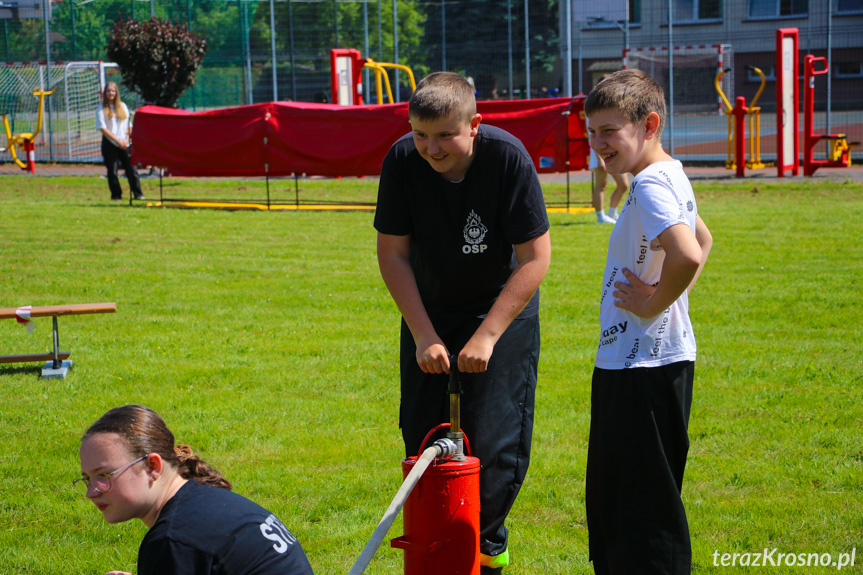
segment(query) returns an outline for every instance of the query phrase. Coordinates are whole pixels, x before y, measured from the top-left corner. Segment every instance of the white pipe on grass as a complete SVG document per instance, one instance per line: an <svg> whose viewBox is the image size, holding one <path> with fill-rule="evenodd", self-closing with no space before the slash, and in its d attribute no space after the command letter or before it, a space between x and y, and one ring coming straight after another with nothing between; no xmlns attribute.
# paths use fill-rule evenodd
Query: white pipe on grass
<svg viewBox="0 0 863 575"><path fill-rule="evenodd" d="M434 445L424 450L399 489L358 559L350 571L348 575L361 575L365 570L413 489L418 482L432 460L438 457L449 458L456 452L456 446L452 441L447 439L437 440Z"/></svg>

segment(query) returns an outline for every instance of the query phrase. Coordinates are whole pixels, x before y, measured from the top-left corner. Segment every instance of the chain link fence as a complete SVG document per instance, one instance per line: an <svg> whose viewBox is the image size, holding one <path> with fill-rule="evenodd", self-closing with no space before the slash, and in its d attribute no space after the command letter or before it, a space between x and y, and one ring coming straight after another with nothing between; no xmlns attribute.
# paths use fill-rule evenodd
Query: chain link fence
<svg viewBox="0 0 863 575"><path fill-rule="evenodd" d="M208 40L208 51L194 85L180 99L181 108L195 111L276 100L331 101L329 51L334 48L357 48L365 58L411 66L417 79L432 70L453 70L473 78L479 99L511 99L565 96L589 91L603 74L645 60L668 91L671 116L663 143L684 160L724 161L728 124L712 80L723 67L731 67L722 85L730 102L742 95L750 102L762 85L754 66L764 73L765 88L761 94L763 155L768 160L775 154L775 30L786 27L799 28L801 60L809 53L826 58L831 73L816 77L816 131L847 133L849 141L863 141L863 4L858 0L790 1L780 0L645 1L470 0L23 0L0 4L0 61L45 66L44 77L54 79L69 62L106 61L105 49L114 21L154 16L182 23ZM66 161L64 133L89 127L85 120L71 126L69 118L95 114L91 95L49 97L44 129L37 141L38 160ZM19 131L27 128L34 117L32 96L11 93L1 81L10 75L8 63L0 74L0 107ZM406 73L391 72L397 102L410 97ZM364 100L375 101L374 78L364 72ZM133 110L145 102L120 86L123 98ZM725 60L708 55L716 46L724 46ZM105 73L109 79L120 72L109 67ZM91 153L84 161L100 161Z"/></svg>

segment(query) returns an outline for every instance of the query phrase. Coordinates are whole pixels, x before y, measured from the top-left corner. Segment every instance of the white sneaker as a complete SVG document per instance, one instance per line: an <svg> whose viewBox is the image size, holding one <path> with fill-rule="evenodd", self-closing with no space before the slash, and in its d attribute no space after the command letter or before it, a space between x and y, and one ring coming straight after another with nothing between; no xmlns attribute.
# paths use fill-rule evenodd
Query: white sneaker
<svg viewBox="0 0 863 575"><path fill-rule="evenodd" d="M597 217L598 223L603 224L615 224L617 221L611 218L603 212L598 212Z"/></svg>

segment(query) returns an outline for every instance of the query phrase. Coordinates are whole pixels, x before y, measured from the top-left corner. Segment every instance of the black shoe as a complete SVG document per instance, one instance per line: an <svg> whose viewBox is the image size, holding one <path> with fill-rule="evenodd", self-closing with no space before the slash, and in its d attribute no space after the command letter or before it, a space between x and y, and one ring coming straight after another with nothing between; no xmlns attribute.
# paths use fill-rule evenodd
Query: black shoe
<svg viewBox="0 0 863 575"><path fill-rule="evenodd" d="M111 200L114 201L122 201L122 197L111 197Z"/></svg>

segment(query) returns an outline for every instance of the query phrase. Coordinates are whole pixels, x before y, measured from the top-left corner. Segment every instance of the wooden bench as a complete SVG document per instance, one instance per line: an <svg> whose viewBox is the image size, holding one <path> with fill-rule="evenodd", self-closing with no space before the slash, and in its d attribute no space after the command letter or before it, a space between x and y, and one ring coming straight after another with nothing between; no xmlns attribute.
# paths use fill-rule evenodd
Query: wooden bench
<svg viewBox="0 0 863 575"><path fill-rule="evenodd" d="M41 377L51 377L64 378L72 364L69 352L60 352L59 344L58 317L68 315L84 315L89 314L116 313L116 303L97 303L95 304L81 304L32 307L29 311L29 318L52 317L53 329L53 352L34 354L0 356L0 364L13 363L38 362L45 361ZM0 310L0 320L18 318L22 308L6 308Z"/></svg>

